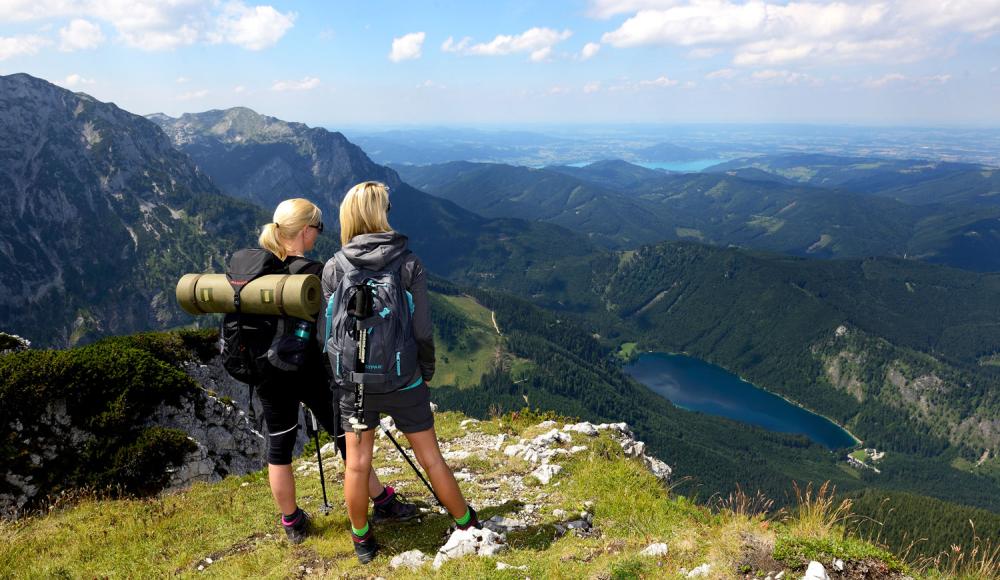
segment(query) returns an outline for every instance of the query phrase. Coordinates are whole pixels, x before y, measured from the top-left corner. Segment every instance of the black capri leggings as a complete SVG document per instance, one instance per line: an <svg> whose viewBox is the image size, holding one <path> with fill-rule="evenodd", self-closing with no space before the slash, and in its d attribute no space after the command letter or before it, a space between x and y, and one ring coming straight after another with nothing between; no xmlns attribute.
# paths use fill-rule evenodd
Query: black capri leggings
<svg viewBox="0 0 1000 580"><path fill-rule="evenodd" d="M274 465L287 465L291 463L293 450L299 429L299 411L300 403L304 403L315 415L317 420L328 433L334 437L342 458L346 459L346 447L342 428L338 419L339 411L337 403L325 375L300 373L289 373L288 375L269 379L258 385L257 392L262 404L264 417L267 427L267 463Z"/></svg>

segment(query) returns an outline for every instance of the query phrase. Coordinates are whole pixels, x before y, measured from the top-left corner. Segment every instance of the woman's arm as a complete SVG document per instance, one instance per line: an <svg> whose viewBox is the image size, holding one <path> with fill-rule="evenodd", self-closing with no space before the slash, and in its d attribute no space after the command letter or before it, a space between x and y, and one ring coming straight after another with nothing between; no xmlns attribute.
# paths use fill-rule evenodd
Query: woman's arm
<svg viewBox="0 0 1000 580"><path fill-rule="evenodd" d="M422 377L425 382L430 382L435 372L435 351L433 335L433 327L430 314L430 309L425 270L420 260L416 258L413 263L412 278L408 289L412 295L414 303L413 324L414 335L418 346L418 359Z"/></svg>
<svg viewBox="0 0 1000 580"><path fill-rule="evenodd" d="M336 269L336 260L332 256L326 263L322 271L321 280L322 292L323 296L320 309L317 314L316 335L316 339L321 350L324 346L324 341L326 334L326 313L329 300L336 288L338 283Z"/></svg>

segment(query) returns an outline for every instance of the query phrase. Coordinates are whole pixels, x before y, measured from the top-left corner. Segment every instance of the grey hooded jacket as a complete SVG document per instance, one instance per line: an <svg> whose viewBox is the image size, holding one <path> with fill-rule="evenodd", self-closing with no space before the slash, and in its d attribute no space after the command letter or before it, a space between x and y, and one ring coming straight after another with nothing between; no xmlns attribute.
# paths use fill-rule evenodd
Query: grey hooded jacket
<svg viewBox="0 0 1000 580"><path fill-rule="evenodd" d="M414 303L413 324L414 336L418 346L419 369L412 378L414 382L420 375L427 384L431 381L435 370L435 351L425 271L422 262L412 251L403 261L400 273L404 288L412 294ZM380 270L407 249L407 236L395 232L386 232L357 235L340 250L351 264L359 268L374 270ZM341 272L335 258L331 257L325 264L322 275L323 303L320 313L325 312L327 302L337 287ZM325 335L322 328L317 333L318 338ZM321 325L326 321L321 318Z"/></svg>

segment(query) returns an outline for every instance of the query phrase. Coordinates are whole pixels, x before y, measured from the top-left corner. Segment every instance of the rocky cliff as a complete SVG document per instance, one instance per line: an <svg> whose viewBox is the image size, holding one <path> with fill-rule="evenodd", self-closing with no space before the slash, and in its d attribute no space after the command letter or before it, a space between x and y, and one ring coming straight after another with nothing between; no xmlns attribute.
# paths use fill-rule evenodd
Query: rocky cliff
<svg viewBox="0 0 1000 580"><path fill-rule="evenodd" d="M218 266L233 243L245 243L260 220L259 210L244 202L225 197L186 155L176 150L157 124L81 93L74 93L25 74L0 76L0 270L0 328L26 336L39 346L65 346L89 341L98 336L173 326L186 321L169 292L179 274Z"/></svg>

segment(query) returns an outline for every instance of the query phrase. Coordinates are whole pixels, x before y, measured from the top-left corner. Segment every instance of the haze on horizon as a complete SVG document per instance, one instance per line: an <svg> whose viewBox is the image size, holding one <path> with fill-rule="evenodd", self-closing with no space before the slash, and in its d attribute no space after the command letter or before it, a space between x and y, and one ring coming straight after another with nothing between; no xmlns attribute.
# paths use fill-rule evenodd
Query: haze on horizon
<svg viewBox="0 0 1000 580"><path fill-rule="evenodd" d="M906 0L821 2L762 0L586 0L537 3L509 0L488 4L447 1L429 5L381 0L362 3L220 1L0 0L0 74L27 72L141 114L160 112L173 115L242 105L284 119L324 126L444 125L457 126L653 123L772 123L1000 127L1000 0Z"/></svg>

